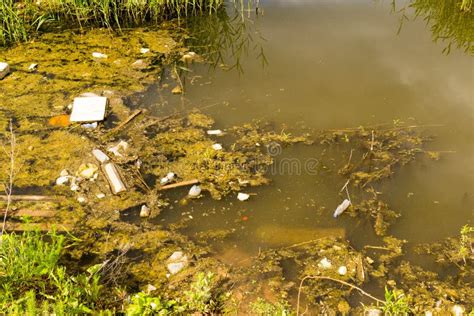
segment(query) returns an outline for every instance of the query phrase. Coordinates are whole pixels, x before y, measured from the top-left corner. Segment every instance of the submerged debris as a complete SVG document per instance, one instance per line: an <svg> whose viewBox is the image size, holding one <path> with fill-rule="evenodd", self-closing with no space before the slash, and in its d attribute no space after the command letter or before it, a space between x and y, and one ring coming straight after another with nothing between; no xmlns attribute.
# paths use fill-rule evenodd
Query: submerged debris
<svg viewBox="0 0 474 316"><path fill-rule="evenodd" d="M333 216L334 217L336 218L337 217L345 211L351 204L351 202L347 199L345 199L336 209Z"/></svg>

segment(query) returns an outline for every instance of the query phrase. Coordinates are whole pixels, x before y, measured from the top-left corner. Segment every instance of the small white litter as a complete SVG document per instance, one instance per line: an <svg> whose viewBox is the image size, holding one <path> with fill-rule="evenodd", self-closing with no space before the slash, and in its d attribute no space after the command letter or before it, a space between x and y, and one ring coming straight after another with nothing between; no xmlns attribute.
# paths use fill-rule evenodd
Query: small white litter
<svg viewBox="0 0 474 316"><path fill-rule="evenodd" d="M0 80L7 76L10 72L10 68L8 63L2 62L0 62Z"/></svg>
<svg viewBox="0 0 474 316"><path fill-rule="evenodd" d="M339 275L343 276L347 274L347 267L345 266L340 266L338 269L338 271Z"/></svg>
<svg viewBox="0 0 474 316"><path fill-rule="evenodd" d="M87 123L80 125L84 128L89 129L94 129L98 127L98 123L96 122L92 122L94 123Z"/></svg>
<svg viewBox="0 0 474 316"><path fill-rule="evenodd" d="M77 201L82 204L83 203L87 202L86 201L86 198L81 196L77 198Z"/></svg>
<svg viewBox="0 0 474 316"><path fill-rule="evenodd" d="M328 269L332 267L332 264L330 260L325 257L325 258L322 259L318 264L319 267L324 269Z"/></svg>
<svg viewBox="0 0 474 316"><path fill-rule="evenodd" d="M101 163L105 163L105 162L109 161L109 157L102 151L99 149L93 149L92 152L93 156Z"/></svg>
<svg viewBox="0 0 474 316"><path fill-rule="evenodd" d="M176 251L168 258L167 263L167 267L168 271L172 274L175 274L182 270L183 268L187 266L188 262L188 260L187 256L183 254L184 253L180 251Z"/></svg>
<svg viewBox="0 0 474 316"><path fill-rule="evenodd" d="M219 129L215 130L208 130L207 133L209 135L214 135L219 136L223 134L223 132Z"/></svg>
<svg viewBox="0 0 474 316"><path fill-rule="evenodd" d="M68 176L61 176L56 179L56 185L64 185L68 183L69 182L69 178L71 177Z"/></svg>
<svg viewBox="0 0 474 316"><path fill-rule="evenodd" d="M127 142L122 140L120 140L116 145L108 148L107 151L111 152L112 153L116 156L120 157L124 156L120 153L121 149L123 152L127 150L129 146Z"/></svg>
<svg viewBox="0 0 474 316"><path fill-rule="evenodd" d="M142 206L140 210L140 217L145 218L145 217L149 217L150 215L150 208L145 205L142 205Z"/></svg>
<svg viewBox="0 0 474 316"><path fill-rule="evenodd" d="M117 169L113 163L106 163L103 167L103 171L109 183L111 190L113 194L117 194L121 192L126 191L126 188Z"/></svg>
<svg viewBox="0 0 474 316"><path fill-rule="evenodd" d="M245 201L249 199L250 195L245 193L238 193L237 198L240 201Z"/></svg>
<svg viewBox="0 0 474 316"><path fill-rule="evenodd" d="M222 150L222 148L223 148L221 144L217 143L215 144L214 145L213 143L212 148L217 151Z"/></svg>
<svg viewBox="0 0 474 316"><path fill-rule="evenodd" d="M105 116L107 104L107 97L78 97L74 99L70 120L72 122L93 122L102 121Z"/></svg>
<svg viewBox="0 0 474 316"><path fill-rule="evenodd" d="M347 199L345 199L336 209L333 216L334 216L334 218L338 217L341 214L351 205L351 202Z"/></svg>
<svg viewBox="0 0 474 316"><path fill-rule="evenodd" d="M60 172L60 176L68 176L69 174L69 172L65 169L64 169Z"/></svg>
<svg viewBox="0 0 474 316"><path fill-rule="evenodd" d="M201 189L199 185L193 185L190 189L188 193L188 196L192 197L196 197L200 195L201 193Z"/></svg>
<svg viewBox="0 0 474 316"><path fill-rule="evenodd" d="M98 52L93 52L92 55L95 58L100 59L104 59L108 58L108 55Z"/></svg>
<svg viewBox="0 0 474 316"><path fill-rule="evenodd" d="M173 172L169 172L165 177L161 178L160 183L162 185L164 185L174 180L175 174Z"/></svg>
<svg viewBox="0 0 474 316"><path fill-rule="evenodd" d="M33 63L28 67L28 71L32 72L37 70L38 66L38 64L34 63Z"/></svg>
<svg viewBox="0 0 474 316"><path fill-rule="evenodd" d="M141 54L145 54L151 51L150 50L149 48L141 48L140 51Z"/></svg>
<svg viewBox="0 0 474 316"><path fill-rule="evenodd" d="M96 197L99 199L101 199L105 197L106 195L103 193L100 193L96 194Z"/></svg>

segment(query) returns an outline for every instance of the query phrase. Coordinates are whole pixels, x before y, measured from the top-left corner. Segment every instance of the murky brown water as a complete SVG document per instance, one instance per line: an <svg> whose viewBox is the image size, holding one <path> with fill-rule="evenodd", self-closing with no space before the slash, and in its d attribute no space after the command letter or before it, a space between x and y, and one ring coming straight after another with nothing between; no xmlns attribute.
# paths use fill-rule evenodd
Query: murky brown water
<svg viewBox="0 0 474 316"><path fill-rule="evenodd" d="M253 38L248 51L239 55L243 71L211 69L206 65L194 65L187 77L185 100L173 95L167 105L152 107L157 114L171 108L187 108L218 103L204 111L216 119L216 128L224 128L258 119L287 125L290 129L298 131L302 127L317 129L340 128L397 121L423 125L438 124L442 126L423 128L437 138L427 146L433 150L452 151L437 161L420 159L397 171L393 178L382 183L383 199L403 215L390 229L389 234L417 243L437 240L458 233L461 226L472 222L474 201L474 139L473 68L472 57L461 51L452 50L449 55L442 54L443 44L432 43L430 31L421 20L406 23L398 36L399 17L391 13L388 4L365 1L263 1L264 15L247 22ZM234 249L230 257L237 258L236 253L256 254L261 249L307 240L319 234L329 234L344 229L349 240L356 246L379 243L369 224L347 216L334 219L331 214L342 199L337 194L345 181L343 177L284 170L271 175L272 185L247 190L257 194L245 202L239 202L234 195L220 202L206 198L186 206L175 206L163 213L167 220L181 218L183 212L191 212L192 218L186 231L192 233L209 229L235 229L236 233L224 245L224 249ZM275 159L297 159L300 163L320 157L321 148L299 145L285 149ZM152 89L145 99L148 104L161 103L159 96ZM264 68L258 55L262 47L268 63ZM226 50L229 61L236 59ZM191 84L192 76L200 76ZM176 200L183 194L178 191Z"/></svg>

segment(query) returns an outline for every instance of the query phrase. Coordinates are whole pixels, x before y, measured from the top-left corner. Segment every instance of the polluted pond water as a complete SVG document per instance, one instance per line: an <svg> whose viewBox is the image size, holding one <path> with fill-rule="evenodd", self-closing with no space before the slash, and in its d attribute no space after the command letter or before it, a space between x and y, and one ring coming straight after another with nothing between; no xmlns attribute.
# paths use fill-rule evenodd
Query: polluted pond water
<svg viewBox="0 0 474 316"><path fill-rule="evenodd" d="M62 259L71 271L83 271L92 264L106 262L102 281L109 287L126 291L104 297L107 307L120 309L116 296L139 292L190 303L189 311L205 313L254 314L340 314L425 313L442 314L471 311L474 300L472 258L472 166L465 165L472 160L472 105L466 92L473 81L467 72L468 55L442 56L421 23L409 25L414 32L396 37L396 23L387 19L389 12L384 6L374 7L372 3L340 4L278 1L264 5L265 14L250 18L229 13L187 21L179 28L172 23L159 29L129 29L118 35L102 30L42 34L38 39L0 51L0 60L8 62L12 72L0 82L0 121L4 146L14 143L14 200L7 226L16 231L28 228L67 230L77 239ZM107 97L106 117L97 127L69 121L75 97ZM341 26L348 30L363 17L367 24L357 32L325 33L335 15L346 22ZM417 54L429 56L428 60L411 56L406 63L397 60L413 42L419 43ZM0 160L2 183L8 183L10 157L7 150ZM434 63L451 75L447 80L431 67ZM191 295L205 288L207 293L194 301ZM310 31L318 35L318 45L305 35ZM435 92L447 82L454 82L447 91ZM366 43L377 40L379 52ZM451 107L448 116L442 106ZM296 35L289 39L288 28Z"/></svg>

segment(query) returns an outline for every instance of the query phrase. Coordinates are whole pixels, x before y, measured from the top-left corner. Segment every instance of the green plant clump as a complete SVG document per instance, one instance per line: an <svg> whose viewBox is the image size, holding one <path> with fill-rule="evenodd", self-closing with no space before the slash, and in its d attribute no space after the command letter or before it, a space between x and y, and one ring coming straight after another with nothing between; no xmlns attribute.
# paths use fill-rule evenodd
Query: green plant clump
<svg viewBox="0 0 474 316"><path fill-rule="evenodd" d="M67 273L65 267L59 264L59 259L64 247L64 236L52 232L46 235L35 232L26 232L20 235L10 234L3 234L0 243L0 311L10 315L17 315L24 314L35 315L39 311L61 315L66 314L89 313L96 309L102 287L99 283L100 277L98 273L102 265L91 266L85 273L72 276Z"/></svg>
<svg viewBox="0 0 474 316"><path fill-rule="evenodd" d="M224 0L143 0L139 1L133 0L44 0L40 1L28 0L17 1L13 0L1 0L0 5L0 44L4 46L16 42L28 40L31 34L41 30L45 30L48 25L72 25L80 27L89 26L99 26L119 30L123 27L141 25L148 22L157 22L176 17L186 16L195 14L212 13L222 6Z"/></svg>

